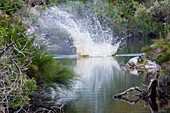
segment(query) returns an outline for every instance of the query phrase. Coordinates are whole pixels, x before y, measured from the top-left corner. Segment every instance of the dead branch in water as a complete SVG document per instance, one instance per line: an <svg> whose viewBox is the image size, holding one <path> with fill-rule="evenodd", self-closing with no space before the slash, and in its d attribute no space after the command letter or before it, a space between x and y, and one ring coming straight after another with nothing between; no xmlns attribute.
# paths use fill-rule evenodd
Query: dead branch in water
<svg viewBox="0 0 170 113"><path fill-rule="evenodd" d="M134 90L141 92L145 91L145 90L138 87L132 87L119 94L114 96L114 98L122 98L123 96L124 95L125 95L132 91L136 91Z"/></svg>
<svg viewBox="0 0 170 113"><path fill-rule="evenodd" d="M157 79L152 79L151 78L150 83L146 89L142 89L138 87L132 87L128 89L123 92L113 96L114 99L118 99L126 102L130 104L138 104L141 100L145 101L149 108L151 112L157 112L166 105L168 104L167 97L167 93L164 87L163 86L161 81ZM137 91L141 93L135 95L131 95L131 97L139 97L138 99L134 100L130 100L129 98L125 98L126 97L125 95L128 95L126 96L128 97L129 97L128 93L133 91ZM156 100L159 99L159 102Z"/></svg>

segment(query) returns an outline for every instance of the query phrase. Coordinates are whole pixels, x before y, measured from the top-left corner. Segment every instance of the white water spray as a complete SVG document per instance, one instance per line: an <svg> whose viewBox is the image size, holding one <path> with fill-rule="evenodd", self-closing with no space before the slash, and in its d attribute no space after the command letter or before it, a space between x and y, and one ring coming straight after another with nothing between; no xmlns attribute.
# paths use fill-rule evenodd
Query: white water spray
<svg viewBox="0 0 170 113"><path fill-rule="evenodd" d="M102 28L98 20L93 17L94 21L93 24L88 18L82 19L78 19L73 15L67 11L64 11L56 7L52 7L47 10L49 11L45 11L42 17L44 19L46 27L49 28L56 28L62 30L64 30L66 34L69 34L69 38L73 40L73 43L76 48L76 53L79 55L86 56L110 56L116 53L119 46L120 42L114 45L112 45L112 43L113 39L114 39L111 31L102 30ZM97 40L99 39L100 41Z"/></svg>

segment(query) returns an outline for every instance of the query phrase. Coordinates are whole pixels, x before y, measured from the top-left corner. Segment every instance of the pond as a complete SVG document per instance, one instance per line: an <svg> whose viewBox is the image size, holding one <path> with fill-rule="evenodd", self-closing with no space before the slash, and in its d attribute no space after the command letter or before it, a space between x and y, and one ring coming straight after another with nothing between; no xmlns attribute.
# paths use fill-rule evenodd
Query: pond
<svg viewBox="0 0 170 113"><path fill-rule="evenodd" d="M114 57L107 57L113 55L117 53L134 53L140 53L142 48L150 43L150 41L137 36L130 38L126 36L125 37L119 36L119 33L116 33L115 28L110 26L109 24L104 25L104 22L95 14L93 14L93 10L85 10L85 13L81 14L77 14L76 11L80 11L73 6L69 7L66 3L66 9L61 8L57 7L50 7L47 11L43 11L41 18L44 22L43 35L38 36L44 36L44 39L48 40L49 46L47 45L48 50L53 54L61 55L54 57L58 60L62 60L69 63L70 61L74 62L69 66L81 77L76 82L73 87L72 91L67 91L61 99L55 99L56 92L52 92L52 97L56 103L64 102L64 106L60 112L73 113L108 113L123 112L127 113L132 112L149 112L156 111L156 109L161 108L161 112L166 112L170 111L170 106L159 105L153 106L149 104L144 101L141 101L137 104L135 104L131 101L126 101L116 100L111 97L131 87L137 86L142 87L141 83L148 85L151 78L150 76L146 75L129 74L122 72L123 65L127 63L129 59L139 54L118 55ZM91 57L77 57L80 56L93 56ZM75 8L75 12L68 9L73 9ZM79 54L77 55L68 55L70 54ZM82 7L84 11L84 7L80 6L80 8ZM79 6L77 4L74 6Z"/></svg>
<svg viewBox="0 0 170 113"><path fill-rule="evenodd" d="M127 89L131 87L137 86L142 87L141 83L144 84L148 85L150 77L146 75L141 75L125 74L121 69L123 64L127 63L127 62L133 55L119 55L116 57L88 57L86 58L74 56L66 56L56 57L58 58L62 58L66 57L73 61L74 62L72 66L71 66L80 77L80 80L76 82L74 86L73 87L72 93L68 96L67 95L66 103L62 111L66 112L67 113L107 113L124 112L128 113L137 112L141 113L148 112L156 108L149 107L150 105L143 101L141 101L137 104L131 104L127 102L119 100L115 100L111 97L116 94L120 93ZM168 107L166 104L165 108L167 109L162 108L160 112L168 112L168 108L170 108L170 104Z"/></svg>

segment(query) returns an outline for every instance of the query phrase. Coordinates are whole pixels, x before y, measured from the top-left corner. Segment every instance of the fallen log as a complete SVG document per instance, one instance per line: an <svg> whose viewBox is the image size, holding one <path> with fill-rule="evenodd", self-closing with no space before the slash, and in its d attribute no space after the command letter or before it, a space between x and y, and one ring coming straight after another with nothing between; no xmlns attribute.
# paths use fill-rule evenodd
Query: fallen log
<svg viewBox="0 0 170 113"><path fill-rule="evenodd" d="M114 96L113 98L117 99L115 98L119 99L123 97L123 96L127 94L131 91L136 91L134 90L141 92L145 91L145 90L138 87L132 87L119 94Z"/></svg>
<svg viewBox="0 0 170 113"><path fill-rule="evenodd" d="M142 89L139 87L132 87L124 91L123 92L113 96L114 99L117 100L118 100L118 99L126 102L130 104L139 104L140 101L145 101L149 108L151 112L157 112L166 105L168 104L167 97L167 93L165 86L163 86L162 82L160 80L156 79L151 79L149 84L147 88L146 89ZM128 95L130 91L131 92L133 91L137 91L140 93L138 94L132 95ZM127 97L139 97L135 100L130 100L130 98L125 98ZM156 100L159 99L159 101Z"/></svg>

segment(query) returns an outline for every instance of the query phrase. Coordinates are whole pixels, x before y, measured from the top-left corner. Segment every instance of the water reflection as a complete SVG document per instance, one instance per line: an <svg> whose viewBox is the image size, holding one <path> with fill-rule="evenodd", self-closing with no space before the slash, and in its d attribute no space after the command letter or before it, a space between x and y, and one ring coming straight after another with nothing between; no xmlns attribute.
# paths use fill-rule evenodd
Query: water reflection
<svg viewBox="0 0 170 113"><path fill-rule="evenodd" d="M75 70L81 77L84 82L85 83L79 82L76 86L77 89L78 87L78 91L81 87L87 88L85 89L89 92L87 93L92 93L89 91L93 91L93 93L97 94L99 90L103 87L107 88L110 87L110 80L114 80L113 76L109 76L112 75L113 75L113 69L116 69L118 73L120 69L120 67L115 58L111 57L99 57L97 58L78 58L77 60L77 64L75 68ZM105 85L107 86L104 86Z"/></svg>
<svg viewBox="0 0 170 113"><path fill-rule="evenodd" d="M61 99L54 99L58 97L53 97L55 103L59 101L57 100L62 100L59 102L64 102L64 108L60 110L60 112L71 113L118 113L116 112L125 113L131 113L135 112L142 113L146 112L147 113L151 111L156 111L156 108L159 107L163 106L163 103L166 103L167 101L162 102L162 100L160 103L154 104L155 101L152 103L147 102L137 98L134 98L130 100L127 100L129 97L122 101L120 100L114 100L112 97L117 94L124 91L129 88L132 87L137 86L142 87L141 83L144 84L148 85L150 80L153 76L143 75L136 75L123 73L121 70L121 66L118 64L126 64L131 57L124 56L110 57L89 57L85 58L76 56L72 57L69 58L74 62L70 67L74 69L76 73L80 75L81 80L76 83L73 87L73 91L71 92L66 92L66 94L64 98L62 95ZM166 108L170 108L170 106L165 104L164 104ZM164 108L160 112L166 112ZM152 105L157 105L154 109ZM54 92L53 96L55 95L56 96L56 92Z"/></svg>
<svg viewBox="0 0 170 113"><path fill-rule="evenodd" d="M76 84L75 89L75 96L77 99L77 101L75 101L75 105L80 111L86 108L91 112L98 112L103 105L103 103L101 99L106 99L108 95L108 93L107 89L110 89L112 86L113 81L114 83L114 76L110 76L113 75L113 69L118 71L116 72L119 73L120 67L115 58L111 57L97 57L95 58L78 58L77 61L77 65L75 66L75 70L81 77L82 81L80 81ZM82 104L83 101L83 106Z"/></svg>
<svg viewBox="0 0 170 113"><path fill-rule="evenodd" d="M133 104L140 104L142 100L143 101L145 102L145 106L149 106L148 107L151 113L155 113L156 111L156 113L164 109L168 104L168 98L167 97L165 98L157 99L147 98L149 99L144 99L140 98L132 100L132 98L123 98L125 97L118 99L127 103L135 105Z"/></svg>
<svg viewBox="0 0 170 113"><path fill-rule="evenodd" d="M88 113L86 112L95 113L104 113L121 112L125 112L129 111L129 112L137 110L143 111L147 111L150 109L143 109L142 107L143 103L142 105L133 106L133 107L125 103L126 102L122 103L121 101L114 101L112 98L113 95L135 85L140 85L140 83L144 83L143 78L140 76L127 75L123 74L117 61L116 58L112 57L92 57L87 58L77 58L77 62L75 67L74 68L75 72L80 75L82 81L78 81L73 91L74 91L73 95L74 99L72 101L68 102L67 106L65 108L65 112L72 113ZM126 57L123 57L119 58L120 63L121 62L125 60L123 58L127 59L126 58ZM121 108L124 107L123 109Z"/></svg>

